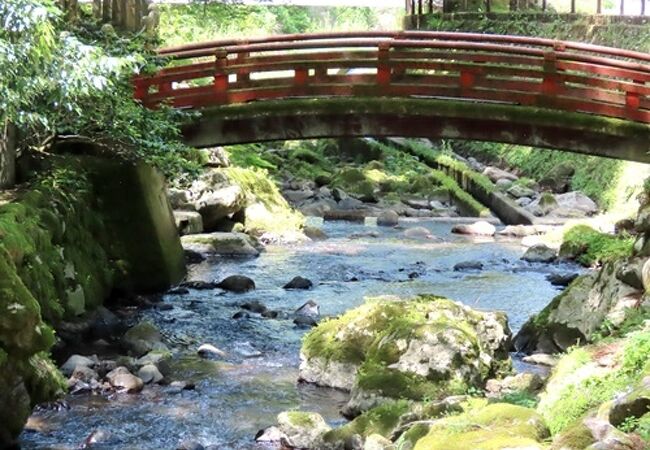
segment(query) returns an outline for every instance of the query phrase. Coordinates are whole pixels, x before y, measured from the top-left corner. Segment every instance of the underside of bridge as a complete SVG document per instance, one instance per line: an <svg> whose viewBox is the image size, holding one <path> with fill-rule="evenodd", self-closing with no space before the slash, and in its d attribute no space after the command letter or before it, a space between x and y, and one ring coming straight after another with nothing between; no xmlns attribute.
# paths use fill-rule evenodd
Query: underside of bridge
<svg viewBox="0 0 650 450"><path fill-rule="evenodd" d="M419 98L333 98L303 99L298 98L273 101L262 101L203 109L200 118L185 127L183 131L185 140L189 145L199 147L280 140L368 136L379 137L393 136L491 141L533 146L641 162L650 163L650 126L640 123L582 113L576 113L495 103L491 104L454 100Z"/></svg>

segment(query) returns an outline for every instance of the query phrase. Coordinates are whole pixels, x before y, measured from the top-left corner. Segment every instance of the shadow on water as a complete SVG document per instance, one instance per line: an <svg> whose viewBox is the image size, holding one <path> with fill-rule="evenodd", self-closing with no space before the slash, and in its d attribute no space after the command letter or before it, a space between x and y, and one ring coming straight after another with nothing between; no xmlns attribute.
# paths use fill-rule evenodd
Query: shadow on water
<svg viewBox="0 0 650 450"><path fill-rule="evenodd" d="M241 320L231 319L242 303L257 299L271 309L290 314L308 300L316 300L324 317L338 315L362 303L364 296L434 293L458 300L478 309L506 311L514 331L529 317L543 308L557 292L544 277L551 271L578 269L571 267L529 265L518 260L523 252L518 242L509 240L475 239L449 234L451 225L443 221L405 221L405 227L424 226L443 241L406 239L402 230L380 228L345 222L326 222L322 228L330 236L329 240L290 247L271 247L257 259L238 260L221 259L194 266L190 274L192 279L212 281L234 274L246 275L256 280L257 290L244 294L224 293L218 290L192 291L187 295L167 295L164 301L174 306L169 311L149 310L141 312L141 319L156 322L176 355L170 366L172 380L194 381L197 389L180 391L169 386L147 387L140 395L118 395L109 399L91 395L68 396L70 410L37 413L30 419L32 426L41 431L25 431L21 437L23 448L77 449L94 430L104 431L103 443L92 448L175 449L180 442L188 439L225 449L256 449L253 437L258 430L274 423L276 415L283 410L296 409L316 411L332 424L343 423L338 411L348 398L344 392L296 384L299 361L300 341L305 331L295 327L290 319L265 319L258 316ZM205 361L194 354L201 343L210 343L229 353L225 361ZM286 291L281 287L297 274L309 278L316 284L311 291ZM453 265L465 261L480 261L485 265L482 271L456 272ZM248 358L238 353L238 348L248 344L263 353L260 357Z"/></svg>

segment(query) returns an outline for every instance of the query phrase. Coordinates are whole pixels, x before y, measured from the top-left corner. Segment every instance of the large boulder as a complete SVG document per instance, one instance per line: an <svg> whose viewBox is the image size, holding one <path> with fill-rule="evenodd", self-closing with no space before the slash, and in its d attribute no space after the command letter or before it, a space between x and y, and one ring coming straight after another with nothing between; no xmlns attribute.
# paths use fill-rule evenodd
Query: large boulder
<svg viewBox="0 0 650 450"><path fill-rule="evenodd" d="M229 216L242 210L246 205L246 197L240 186L236 185L231 185L215 189L204 191L194 202L196 209L201 215L203 219L204 229L211 230L217 227L220 221Z"/></svg>
<svg viewBox="0 0 650 450"><path fill-rule="evenodd" d="M408 300L389 297L370 299L363 305L338 318L323 322L306 336L301 352L300 379L307 382L351 391L351 398L344 411L346 415L354 416L391 398L407 398L417 400L427 397L438 398L453 394L464 393L469 386L482 385L490 376L510 367L508 351L510 343L510 333L505 315L501 313L476 311L459 303L429 295L421 295Z"/></svg>
<svg viewBox="0 0 650 450"><path fill-rule="evenodd" d="M395 211L391 210L386 210L381 212L377 219L377 225L382 226L394 226L398 225L399 219L399 215Z"/></svg>
<svg viewBox="0 0 650 450"><path fill-rule="evenodd" d="M598 211L598 207L596 203L580 191L575 191L556 195L555 194L555 199L558 205L557 209L552 214L565 217L575 217L590 216L596 214Z"/></svg>
<svg viewBox="0 0 650 450"><path fill-rule="evenodd" d="M216 232L212 233L208 233L183 236L181 240L184 249L194 251L202 254L232 256L258 256L263 247L256 238L250 236L244 233L234 232L230 233L224 232Z"/></svg>
<svg viewBox="0 0 650 450"><path fill-rule="evenodd" d="M559 205L557 201L555 196L551 193L545 192L536 199L527 205L526 208L528 210L532 213L537 216L545 216L551 213L558 208Z"/></svg>
<svg viewBox="0 0 650 450"><path fill-rule="evenodd" d="M525 353L539 352L544 353L555 353L563 351L578 343L585 343L602 325L606 321L614 326L620 325L638 306L642 294L640 290L621 281L617 276L618 269L626 262L620 261L606 264L600 271L581 276L574 280L571 285L538 314L525 323L513 341L515 349Z"/></svg>

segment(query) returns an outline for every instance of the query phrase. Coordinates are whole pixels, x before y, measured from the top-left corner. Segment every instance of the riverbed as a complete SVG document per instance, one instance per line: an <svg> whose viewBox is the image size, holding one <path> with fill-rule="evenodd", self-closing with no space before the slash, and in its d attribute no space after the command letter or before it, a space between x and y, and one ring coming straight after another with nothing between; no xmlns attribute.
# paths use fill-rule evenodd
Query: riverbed
<svg viewBox="0 0 650 450"><path fill-rule="evenodd" d="M256 259L215 259L190 267L189 279L211 281L235 274L247 275L255 281L257 289L245 294L224 293L219 290L192 290L186 295L166 295L163 302L172 305L172 309L154 308L139 312L138 320L150 320L158 325L175 356L170 365L172 380L193 381L197 388L184 391L171 386L149 386L139 395L118 394L110 398L89 394L67 397L68 410L35 412L21 438L22 449L78 449L93 432L99 442L91 448L112 449L176 449L182 442L191 441L221 449L264 449L252 439L258 430L275 423L275 417L281 411L295 409L318 412L333 425L343 423L338 411L347 399L346 393L296 383L298 373L300 340L306 331L293 325L291 313L308 300L317 301L322 317L337 315L362 303L365 297L384 295L408 296L419 293L432 293L455 299L477 309L506 311L514 332L532 315L544 307L559 291L545 279L547 273L579 270L574 266L528 264L519 259L524 250L518 240L467 237L450 234L452 223L445 220L401 220L401 229L378 227L368 223L326 222L320 226L330 239L291 246L270 246ZM241 304L255 299L287 318L267 319L254 315L248 319L232 319ZM227 352L224 360L205 360L196 356L196 349L202 343L210 343ZM287 291L281 287L298 274L314 281L314 288L307 291ZM407 239L403 229L417 226L429 229L437 239ZM483 270L455 271L453 265L466 261L481 261ZM261 356L249 357L252 349L261 352Z"/></svg>

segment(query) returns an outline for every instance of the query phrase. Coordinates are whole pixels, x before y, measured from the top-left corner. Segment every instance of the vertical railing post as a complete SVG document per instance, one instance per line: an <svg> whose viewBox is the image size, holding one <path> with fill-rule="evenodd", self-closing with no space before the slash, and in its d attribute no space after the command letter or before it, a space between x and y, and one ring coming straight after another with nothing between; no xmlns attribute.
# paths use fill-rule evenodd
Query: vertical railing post
<svg viewBox="0 0 650 450"><path fill-rule="evenodd" d="M541 101L543 105L550 106L554 103L555 97L561 92L563 85L562 78L558 75L557 62L557 52L561 52L565 50L564 43L558 42L554 45L553 50L544 53L543 72L543 78L541 88L542 97Z"/></svg>
<svg viewBox="0 0 650 450"><path fill-rule="evenodd" d="M229 83L227 70L228 60L228 54L226 48L220 48L215 51L215 69L213 87L214 97L215 103L220 104L227 103L228 99L228 85Z"/></svg>
<svg viewBox="0 0 650 450"><path fill-rule="evenodd" d="M294 88L294 94L297 95L301 95L301 96L306 94L306 87L308 82L309 72L306 67L298 67L294 69L294 83L293 81Z"/></svg>
<svg viewBox="0 0 650 450"><path fill-rule="evenodd" d="M486 13L490 13L491 11L491 1L489 0L485 0L486 12Z"/></svg>
<svg viewBox="0 0 650 450"><path fill-rule="evenodd" d="M248 68L241 68L241 67L237 69L236 76L237 83L242 82L247 83L250 79L250 72ZM237 54L236 63L238 65L244 65L250 55L248 52L241 52ZM246 41L243 45L247 45Z"/></svg>
<svg viewBox="0 0 650 450"><path fill-rule="evenodd" d="M571 0L571 14L575 14L576 12L576 0Z"/></svg>
<svg viewBox="0 0 650 450"><path fill-rule="evenodd" d="M418 15L420 15L420 17L423 13L423 0L418 0Z"/></svg>
<svg viewBox="0 0 650 450"><path fill-rule="evenodd" d="M431 14L433 13L433 0L428 0L428 13Z"/></svg>
<svg viewBox="0 0 650 450"><path fill-rule="evenodd" d="M546 12L547 6L547 0L542 0L542 11L545 12Z"/></svg>
<svg viewBox="0 0 650 450"><path fill-rule="evenodd" d="M620 0L620 15L623 16L624 14L624 0Z"/></svg>
<svg viewBox="0 0 650 450"><path fill-rule="evenodd" d="M134 99L139 101L145 106L147 106L147 100L148 94L149 84L144 78L140 77L136 77L133 82L134 84Z"/></svg>
<svg viewBox="0 0 650 450"><path fill-rule="evenodd" d="M597 0L597 4L596 13L600 15L601 13L602 15L602 0Z"/></svg>
<svg viewBox="0 0 650 450"><path fill-rule="evenodd" d="M641 16L645 16L646 4L646 0L641 0L641 10L640 14Z"/></svg>
<svg viewBox="0 0 650 450"><path fill-rule="evenodd" d="M378 94L381 95L387 94L390 86L391 78L390 55L390 47L391 45L389 41L384 41L379 43L378 48L377 82L378 88Z"/></svg>

